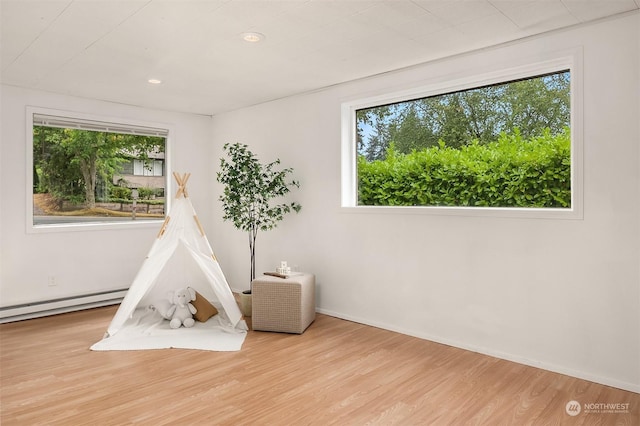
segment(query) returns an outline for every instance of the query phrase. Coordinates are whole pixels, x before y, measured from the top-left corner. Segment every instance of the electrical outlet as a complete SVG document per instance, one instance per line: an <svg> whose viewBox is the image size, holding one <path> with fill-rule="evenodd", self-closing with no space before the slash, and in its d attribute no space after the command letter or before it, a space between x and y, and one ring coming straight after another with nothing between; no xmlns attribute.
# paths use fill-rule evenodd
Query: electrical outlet
<svg viewBox="0 0 640 426"><path fill-rule="evenodd" d="M57 282L55 276L51 275L52 276L48 276L48 286L57 286Z"/></svg>

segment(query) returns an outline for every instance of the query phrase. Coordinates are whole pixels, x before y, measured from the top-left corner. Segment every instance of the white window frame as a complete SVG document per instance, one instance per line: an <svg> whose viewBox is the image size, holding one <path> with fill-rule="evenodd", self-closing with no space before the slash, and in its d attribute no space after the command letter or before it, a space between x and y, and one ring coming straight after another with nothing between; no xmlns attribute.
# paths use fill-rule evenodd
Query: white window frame
<svg viewBox="0 0 640 426"><path fill-rule="evenodd" d="M582 52L580 48L549 59L534 62L477 75L473 75L453 80L424 85L416 88L371 96L344 102L341 106L341 211L349 213L435 214L442 215L483 216L526 218L583 219L583 121L582 104L583 89ZM556 72L570 70L571 112L571 208L474 207L457 206L357 206L357 180L356 111L362 109L465 90Z"/></svg>
<svg viewBox="0 0 640 426"><path fill-rule="evenodd" d="M154 134L154 130L158 131L157 135L165 136L165 199L165 213L169 211L171 198L166 195L173 193L173 182L170 178L171 140L174 133L173 126L166 123L150 122L75 112L35 106L26 106L26 233L66 232L75 231L152 228L157 228L164 218L153 220L128 220L109 222L89 222L33 225L33 137L34 115L41 116L50 116L52 126L65 127L73 127L74 122L82 123L82 128L89 130L92 126L95 130L109 130L121 133L144 134Z"/></svg>

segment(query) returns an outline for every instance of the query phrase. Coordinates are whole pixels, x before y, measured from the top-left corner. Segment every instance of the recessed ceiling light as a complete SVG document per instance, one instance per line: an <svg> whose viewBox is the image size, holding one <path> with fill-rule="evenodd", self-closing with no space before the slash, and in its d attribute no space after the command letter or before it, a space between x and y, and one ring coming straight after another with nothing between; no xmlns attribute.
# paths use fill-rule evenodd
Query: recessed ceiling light
<svg viewBox="0 0 640 426"><path fill-rule="evenodd" d="M152 78L148 80L148 83L153 84L161 84L162 82L161 80L153 78Z"/></svg>
<svg viewBox="0 0 640 426"><path fill-rule="evenodd" d="M241 34L241 36L243 40L248 42L253 43L259 42L265 39L265 37L263 34L255 32L246 32Z"/></svg>

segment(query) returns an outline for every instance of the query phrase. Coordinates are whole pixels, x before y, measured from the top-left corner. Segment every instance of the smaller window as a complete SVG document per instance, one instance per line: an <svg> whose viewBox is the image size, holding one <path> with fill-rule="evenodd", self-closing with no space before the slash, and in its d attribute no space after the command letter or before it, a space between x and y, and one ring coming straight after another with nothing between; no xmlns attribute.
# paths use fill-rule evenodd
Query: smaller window
<svg viewBox="0 0 640 426"><path fill-rule="evenodd" d="M164 220L166 208L164 196L167 183L165 172L167 129L103 121L35 108L28 108L28 120L30 127L32 193L30 199L32 206L32 225L37 228L63 225L110 224Z"/></svg>
<svg viewBox="0 0 640 426"><path fill-rule="evenodd" d="M163 160L133 160L133 174L137 176L163 176Z"/></svg>

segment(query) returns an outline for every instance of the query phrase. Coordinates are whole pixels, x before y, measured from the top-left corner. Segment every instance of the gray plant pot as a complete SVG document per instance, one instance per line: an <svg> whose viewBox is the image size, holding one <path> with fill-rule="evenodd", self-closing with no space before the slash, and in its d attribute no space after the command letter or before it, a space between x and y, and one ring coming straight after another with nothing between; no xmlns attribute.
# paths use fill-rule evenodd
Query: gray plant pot
<svg viewBox="0 0 640 426"><path fill-rule="evenodd" d="M252 315L252 295L249 289L239 294L239 301L240 309L243 315L249 317Z"/></svg>

